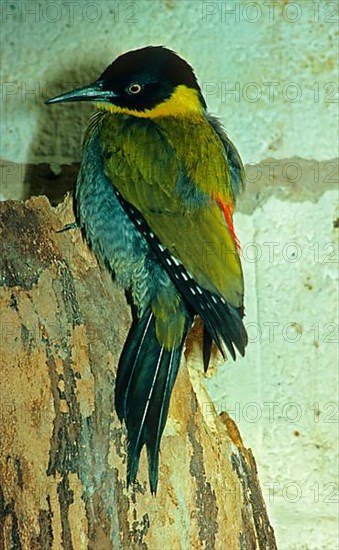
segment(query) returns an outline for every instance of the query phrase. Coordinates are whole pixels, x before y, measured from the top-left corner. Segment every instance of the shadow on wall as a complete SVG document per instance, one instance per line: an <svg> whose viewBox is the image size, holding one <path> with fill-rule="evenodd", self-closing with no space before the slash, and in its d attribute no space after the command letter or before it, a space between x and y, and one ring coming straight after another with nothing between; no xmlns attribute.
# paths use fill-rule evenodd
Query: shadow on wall
<svg viewBox="0 0 339 550"><path fill-rule="evenodd" d="M79 162L70 165L64 164L55 167L55 172L53 166L47 163L37 164L30 164L26 165L24 177L24 194L23 199L26 200L33 196L46 195L53 207L60 203L68 192L72 194L79 167Z"/></svg>
<svg viewBox="0 0 339 550"><path fill-rule="evenodd" d="M103 69L100 62L96 63L92 62L89 66L78 66L66 72L48 75L42 84L39 98L40 110L37 128L29 147L28 160L23 179L23 200L38 195L46 195L53 206L61 202L67 192L72 192L78 172L83 136L93 109L91 105L85 103L45 105L45 100L95 80Z"/></svg>

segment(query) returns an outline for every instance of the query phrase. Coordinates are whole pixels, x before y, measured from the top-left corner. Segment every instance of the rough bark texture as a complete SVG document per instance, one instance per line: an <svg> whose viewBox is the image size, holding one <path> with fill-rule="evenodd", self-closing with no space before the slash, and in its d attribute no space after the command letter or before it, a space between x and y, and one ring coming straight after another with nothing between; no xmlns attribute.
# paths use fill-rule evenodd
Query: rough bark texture
<svg viewBox="0 0 339 550"><path fill-rule="evenodd" d="M275 549L276 545L260 490L254 459L250 451L244 448L236 427L225 412L218 418L196 375L191 377L185 363L200 362L199 340L192 334L172 397L168 422L162 439L158 495L152 498L148 486L146 458L143 452L137 483L128 491L125 481L125 431L117 419L113 404L116 365L130 322L130 315L124 294L115 284L106 270L101 269L83 241L79 230L56 232L73 219L71 201L69 197L54 211L45 197L38 197L24 203L8 201L0 204L1 289L1 358L0 549L108 550L113 549Z"/></svg>

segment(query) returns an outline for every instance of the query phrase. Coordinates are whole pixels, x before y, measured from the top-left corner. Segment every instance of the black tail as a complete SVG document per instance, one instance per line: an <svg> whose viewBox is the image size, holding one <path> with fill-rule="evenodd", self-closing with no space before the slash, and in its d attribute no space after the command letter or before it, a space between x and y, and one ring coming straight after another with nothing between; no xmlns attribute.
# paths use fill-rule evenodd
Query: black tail
<svg viewBox="0 0 339 550"><path fill-rule="evenodd" d="M158 480L159 447L162 433L166 422L171 394L180 363L183 344L187 330L179 347L169 351L160 346L157 340L155 330L155 317L151 310L147 310L145 314L133 324L125 344L119 363L115 393L115 407L120 420L126 423L128 439L127 474L127 484L132 483L136 477L141 449L146 443L148 459L150 488L152 493L156 492Z"/></svg>
<svg viewBox="0 0 339 550"><path fill-rule="evenodd" d="M207 330L205 325L204 324L203 333L203 358L204 372L206 373L208 369L209 364L211 355L212 347L213 340L210 334Z"/></svg>

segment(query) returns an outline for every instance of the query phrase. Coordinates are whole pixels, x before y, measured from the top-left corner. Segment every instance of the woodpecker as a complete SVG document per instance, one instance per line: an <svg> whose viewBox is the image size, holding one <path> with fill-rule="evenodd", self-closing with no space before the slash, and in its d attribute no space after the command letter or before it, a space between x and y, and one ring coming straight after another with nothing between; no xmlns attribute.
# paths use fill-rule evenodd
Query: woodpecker
<svg viewBox="0 0 339 550"><path fill-rule="evenodd" d="M244 170L240 156L217 119L207 112L207 106L192 67L173 51L162 46L149 46L122 54L112 62L95 82L50 99L46 103L89 101L94 103L96 111L90 120L83 142L81 163L74 194L76 218L86 240L99 259L103 261L122 287L131 292L135 313L135 317L119 360L115 391L115 406L119 419L125 423L127 430L127 485L136 480L141 450L145 444L147 451L150 487L152 494L157 491L160 441L166 423L171 394L176 378L186 337L196 316L200 316L204 324L203 359L205 371L208 366L213 341L225 357L225 347L235 360L236 350L243 356L248 341L244 323L244 286L238 243L233 224L233 211L237 195L244 185Z"/></svg>

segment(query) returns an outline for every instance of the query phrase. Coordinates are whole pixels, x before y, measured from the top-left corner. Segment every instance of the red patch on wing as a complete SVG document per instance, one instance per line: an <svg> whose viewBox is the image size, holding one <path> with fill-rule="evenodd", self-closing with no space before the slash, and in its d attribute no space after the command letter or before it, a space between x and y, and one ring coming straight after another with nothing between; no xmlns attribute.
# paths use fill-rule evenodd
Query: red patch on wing
<svg viewBox="0 0 339 550"><path fill-rule="evenodd" d="M232 216L233 216L233 206L234 205L225 203L220 196L221 195L217 195L216 198L217 203L218 203L222 210L228 227L234 242L238 251L240 251L241 247L238 239L235 233Z"/></svg>

